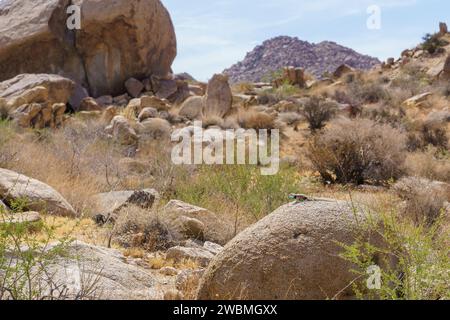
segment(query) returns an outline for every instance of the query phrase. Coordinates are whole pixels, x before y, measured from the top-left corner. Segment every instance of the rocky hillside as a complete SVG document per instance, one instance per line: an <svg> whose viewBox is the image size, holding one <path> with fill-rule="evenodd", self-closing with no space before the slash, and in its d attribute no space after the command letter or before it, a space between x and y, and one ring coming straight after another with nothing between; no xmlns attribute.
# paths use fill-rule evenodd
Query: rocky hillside
<svg viewBox="0 0 450 320"><path fill-rule="evenodd" d="M368 69L381 62L376 58L360 54L353 50L332 42L326 41L316 44L300 40L295 37L281 36L266 41L247 54L244 60L223 71L229 75L232 82L241 82L243 81L256 82L262 81L276 71L286 66L302 67L317 77L321 77L326 72L333 72L340 64L346 64L357 69Z"/></svg>

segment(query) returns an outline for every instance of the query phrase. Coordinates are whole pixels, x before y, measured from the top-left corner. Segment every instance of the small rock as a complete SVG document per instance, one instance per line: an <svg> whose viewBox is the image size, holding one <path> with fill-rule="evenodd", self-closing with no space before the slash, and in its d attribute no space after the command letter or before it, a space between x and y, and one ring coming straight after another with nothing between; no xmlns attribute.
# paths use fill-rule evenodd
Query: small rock
<svg viewBox="0 0 450 320"><path fill-rule="evenodd" d="M105 132L111 135L115 140L124 145L133 145L137 144L138 138L137 134L128 121L125 117L121 116L115 116L112 120L109 126L105 128Z"/></svg>
<svg viewBox="0 0 450 320"><path fill-rule="evenodd" d="M113 97L109 95L105 95L100 97L99 97L95 99L98 104L102 107L107 107L113 104Z"/></svg>
<svg viewBox="0 0 450 320"><path fill-rule="evenodd" d="M195 262L204 267L206 267L215 256L209 251L203 248L199 248L185 247L177 246L169 249L166 254L166 259L172 259L177 262L185 260L190 260Z"/></svg>
<svg viewBox="0 0 450 320"><path fill-rule="evenodd" d="M213 254L216 255L220 253L223 249L223 247L215 243L214 243L207 241L206 241L203 246L203 248L207 250Z"/></svg>
<svg viewBox="0 0 450 320"><path fill-rule="evenodd" d="M179 273L177 269L172 267L164 267L158 271L160 272L160 273L166 276L175 276Z"/></svg>
<svg viewBox="0 0 450 320"><path fill-rule="evenodd" d="M232 107L233 97L231 89L228 82L228 76L221 74L215 74L209 82L207 90L205 97L205 101L203 107L203 114L205 118L213 117L217 117L222 118L230 111Z"/></svg>
<svg viewBox="0 0 450 320"><path fill-rule="evenodd" d="M97 206L98 211L103 214L110 214L119 212L123 208L129 205L135 205L140 207L144 209L151 209L159 198L159 195L157 191L153 189L142 189L144 190L132 191L116 191L105 193L101 193L94 196L93 199Z"/></svg>
<svg viewBox="0 0 450 320"><path fill-rule="evenodd" d="M203 239L204 235L205 226L203 222L202 222L197 219L184 216L180 216L177 220L178 221L176 222L180 224L180 228L186 236L196 239Z"/></svg>
<svg viewBox="0 0 450 320"><path fill-rule="evenodd" d="M424 102L433 94L430 92L425 92L427 93L420 94L413 97L403 102L404 105L408 107L418 107L422 106L423 102Z"/></svg>
<svg viewBox="0 0 450 320"><path fill-rule="evenodd" d="M141 99L141 108L145 108L149 107L154 108L159 111L165 111L169 110L171 106L170 105L168 101L155 96L142 96Z"/></svg>
<svg viewBox="0 0 450 320"><path fill-rule="evenodd" d="M190 120L200 120L202 117L203 104L204 100L203 97L199 96L194 96L189 98L182 104L182 105L179 111L179 115L186 118Z"/></svg>
<svg viewBox="0 0 450 320"><path fill-rule="evenodd" d="M87 97L82 100L79 106L79 111L101 111L102 109L102 108L93 97Z"/></svg>
<svg viewBox="0 0 450 320"><path fill-rule="evenodd" d="M146 107L139 113L138 120L141 122L145 121L146 119L153 118L157 118L158 116L158 111L154 108L150 107Z"/></svg>
<svg viewBox="0 0 450 320"><path fill-rule="evenodd" d="M125 82L125 86L127 90L131 97L135 98L139 97L140 93L144 90L144 85L138 80L134 78L130 78Z"/></svg>

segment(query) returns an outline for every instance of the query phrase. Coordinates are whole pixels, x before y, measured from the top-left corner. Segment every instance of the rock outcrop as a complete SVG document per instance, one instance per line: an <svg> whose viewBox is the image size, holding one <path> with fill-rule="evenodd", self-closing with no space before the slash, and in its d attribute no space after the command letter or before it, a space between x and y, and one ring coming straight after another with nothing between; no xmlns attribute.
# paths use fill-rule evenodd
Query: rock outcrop
<svg viewBox="0 0 450 320"><path fill-rule="evenodd" d="M137 206L144 209L151 209L159 199L159 195L157 191L153 189L142 189L144 190L128 191L114 191L105 193L101 193L93 196L93 200L96 205L96 208L99 214L107 219L110 217L114 218L114 215L120 212L124 208L131 205Z"/></svg>
<svg viewBox="0 0 450 320"><path fill-rule="evenodd" d="M215 74L209 82L204 100L203 111L203 116L206 118L213 117L217 117L221 118L225 116L232 106L233 101L233 97L231 89L228 82L228 76L221 74Z"/></svg>
<svg viewBox="0 0 450 320"><path fill-rule="evenodd" d="M166 77L176 54L176 39L172 22L168 12L159 0L122 0L118 1L102 0L5 0L0 3L0 81L9 79L21 73L45 73L60 74L69 78L90 91L90 96L97 97L107 94L115 95L125 93L124 84L131 77L141 78L153 76ZM65 9L72 4L79 5L81 10L81 30L69 30L66 25L68 16Z"/></svg>
<svg viewBox="0 0 450 320"><path fill-rule="evenodd" d="M346 202L322 199L295 204L293 203L281 207L271 214L235 237L210 264L202 280L198 294L198 299L251 299L261 300L284 299L321 299L332 298L339 293L338 299L351 298L352 292L350 284L355 277L350 271L353 266L338 255L344 250L337 243L352 244L358 232L358 226L355 217L362 221L363 216L354 212L352 206Z"/></svg>
<svg viewBox="0 0 450 320"><path fill-rule="evenodd" d="M317 44L313 44L291 37L281 36L266 41L247 54L244 60L223 71L230 76L230 81L234 83L239 82L258 82L266 80L272 80L272 74L284 67L290 66L302 68L317 77L321 77L326 72L333 73L341 64L346 64L354 68L363 70L372 68L374 66L381 63L378 59L360 54L351 49L344 47L333 42L326 41Z"/></svg>
<svg viewBox="0 0 450 320"><path fill-rule="evenodd" d="M90 299L111 300L147 300L160 299L162 294L157 289L157 281L154 276L145 270L136 266L126 263L125 258L119 251L105 248L84 243L77 241L70 245L66 253L67 258L62 257L53 264L48 267L49 272L53 275L53 282L58 285L66 287L66 295L70 298L79 294L81 287L85 286L84 290L91 286Z"/></svg>
<svg viewBox="0 0 450 320"><path fill-rule="evenodd" d="M12 171L4 169L0 169L0 198L4 200L7 204L16 200L24 200L27 209L62 216L76 216L76 213L70 204L55 190L44 183Z"/></svg>
<svg viewBox="0 0 450 320"><path fill-rule="evenodd" d="M176 239L179 240L197 238L198 234L194 236L193 234L193 228L186 224L187 220L186 218L197 220L203 224L202 237L200 240L210 241L222 245L226 244L233 236L231 228L215 214L206 209L191 205L178 200L172 200L162 210L161 218L171 231Z"/></svg>

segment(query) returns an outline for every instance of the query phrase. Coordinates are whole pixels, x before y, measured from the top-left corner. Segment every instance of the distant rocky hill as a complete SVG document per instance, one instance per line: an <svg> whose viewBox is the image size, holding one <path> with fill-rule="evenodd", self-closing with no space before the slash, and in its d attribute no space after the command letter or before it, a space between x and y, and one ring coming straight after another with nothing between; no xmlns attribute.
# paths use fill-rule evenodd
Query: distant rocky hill
<svg viewBox="0 0 450 320"><path fill-rule="evenodd" d="M357 69L369 69L375 65L380 63L379 59L360 54L353 50L332 42L326 41L316 44L300 40L295 37L281 36L266 41L247 54L244 60L223 71L229 75L232 82L241 82L245 81L256 82L265 80L274 72L286 66L302 67L315 76L320 77L326 72L332 72L340 65L344 63Z"/></svg>

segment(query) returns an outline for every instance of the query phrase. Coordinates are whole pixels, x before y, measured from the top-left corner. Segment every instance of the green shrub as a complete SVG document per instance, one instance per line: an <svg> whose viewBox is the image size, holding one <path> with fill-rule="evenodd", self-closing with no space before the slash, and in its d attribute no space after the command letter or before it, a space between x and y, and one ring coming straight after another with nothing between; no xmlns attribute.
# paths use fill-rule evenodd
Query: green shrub
<svg viewBox="0 0 450 320"><path fill-rule="evenodd" d="M222 166L203 166L193 175L187 175L174 182L174 190L167 200L173 199L177 199L215 211L226 211L221 213L234 215L237 212L244 214L247 218L253 221L258 220L288 201L288 194L295 192L299 193L295 169L281 167L278 174L270 176L262 176L259 168L245 165L226 165Z"/></svg>
<svg viewBox="0 0 450 320"><path fill-rule="evenodd" d="M422 45L422 49L426 51L431 54L432 54L436 53L439 49L448 44L446 41L441 39L439 34L431 34L427 33L422 39L423 41Z"/></svg>
<svg viewBox="0 0 450 320"><path fill-rule="evenodd" d="M344 251L342 258L354 264L355 268L351 270L355 275L355 279L362 280L369 280L367 271L372 266L379 266L381 273L381 287L374 289L368 289L367 281L355 281L351 284L358 299L409 300L450 300L450 257L448 253L448 240L450 236L448 231L443 231L443 219L438 220L431 228L423 225L416 226L413 222L398 218L395 212L381 214L379 221L370 221L366 227L382 236L385 243L381 246L375 246L362 239L357 239L351 246L343 245Z"/></svg>
<svg viewBox="0 0 450 320"><path fill-rule="evenodd" d="M68 257L67 250L72 241L69 236L59 239L55 238L55 227L50 227L42 221L17 223L13 221L15 213L19 213L26 203L23 199L9 204L14 213L6 212L0 208L0 300L51 300L86 299L93 298L96 290L97 278L88 284L84 278L80 291L76 293L70 293L66 285L54 278L54 271L55 263L63 258Z"/></svg>

